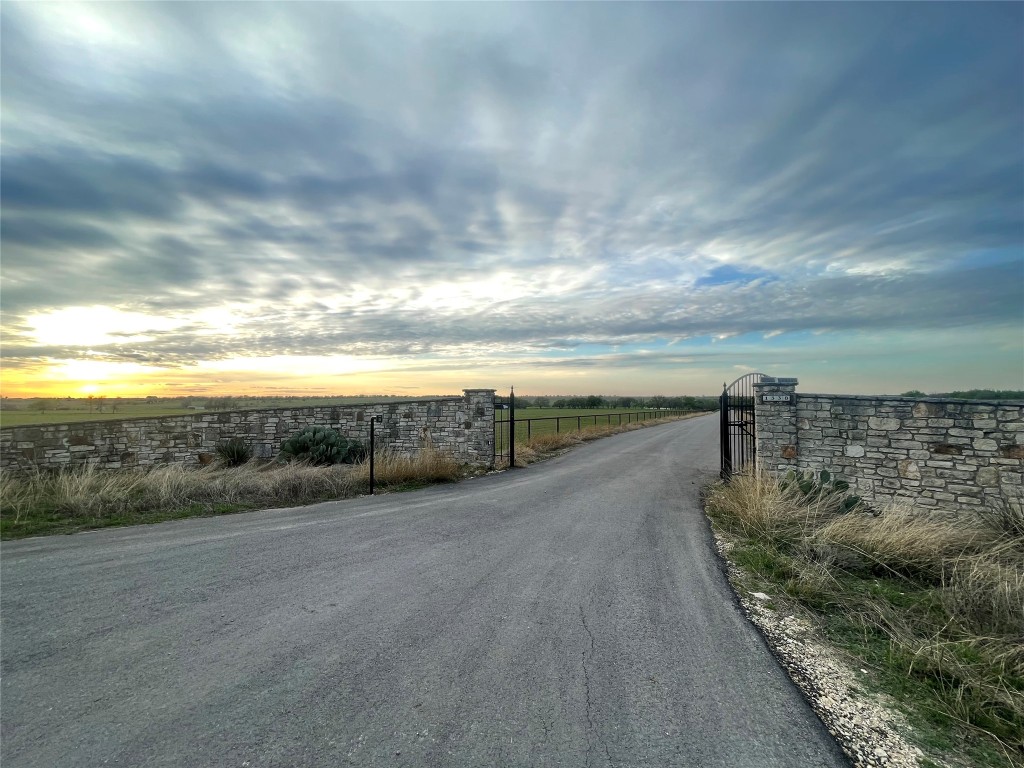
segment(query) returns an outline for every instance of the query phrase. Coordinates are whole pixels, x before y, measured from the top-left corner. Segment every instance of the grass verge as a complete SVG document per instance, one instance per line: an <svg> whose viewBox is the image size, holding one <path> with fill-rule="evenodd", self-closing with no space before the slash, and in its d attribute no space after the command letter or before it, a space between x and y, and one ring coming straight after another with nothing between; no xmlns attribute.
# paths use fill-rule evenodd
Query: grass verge
<svg viewBox="0 0 1024 768"><path fill-rule="evenodd" d="M841 493L814 500L767 477L740 476L709 489L705 506L716 531L729 542L729 558L741 571L739 589L770 593L781 606L810 620L828 641L872 671L873 685L899 702L915 732L907 735L935 762L968 766L1024 766L1024 539L1020 504L1007 504L994 515L954 518L923 514L904 506L894 506L877 513L843 510Z"/></svg>
<svg viewBox="0 0 1024 768"><path fill-rule="evenodd" d="M98 470L91 466L59 472L18 475L6 473L0 479L0 537L10 539L106 527L151 523L183 518L219 515L249 510L307 504L320 501L355 497L369 490L369 464L320 467L297 462L285 464L249 462L237 467L167 465L135 470ZM433 483L457 481L463 474L463 468L450 456L434 451L425 451L412 459L386 453L376 456L375 483L381 490L401 490Z"/></svg>

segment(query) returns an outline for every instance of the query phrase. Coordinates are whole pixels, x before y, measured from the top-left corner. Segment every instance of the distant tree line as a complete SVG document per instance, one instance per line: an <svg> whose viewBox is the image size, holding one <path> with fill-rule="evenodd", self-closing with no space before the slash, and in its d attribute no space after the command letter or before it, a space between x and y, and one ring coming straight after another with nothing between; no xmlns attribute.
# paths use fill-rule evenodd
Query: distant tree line
<svg viewBox="0 0 1024 768"><path fill-rule="evenodd" d="M520 396L516 395L516 408L607 409L628 409L639 408L689 410L715 410L718 406L718 398L711 396L654 396L646 397L590 395L586 396Z"/></svg>
<svg viewBox="0 0 1024 768"><path fill-rule="evenodd" d="M974 389L972 390L925 394L919 390L912 390L901 394L905 397L927 397L953 399L980 400L999 400L1024 401L1024 390L1002 390Z"/></svg>

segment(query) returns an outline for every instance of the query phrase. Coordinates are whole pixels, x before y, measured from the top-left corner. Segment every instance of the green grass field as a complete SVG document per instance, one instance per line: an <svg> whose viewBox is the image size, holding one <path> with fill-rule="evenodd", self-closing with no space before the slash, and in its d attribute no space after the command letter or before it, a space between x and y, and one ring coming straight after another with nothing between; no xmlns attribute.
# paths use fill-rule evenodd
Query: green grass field
<svg viewBox="0 0 1024 768"><path fill-rule="evenodd" d="M39 401L19 401L15 403L5 400L4 406L0 411L0 427L13 427L30 425L61 424L94 421L113 421L137 418L151 418L223 411L281 408L293 408L360 403L379 403L403 398L384 396L335 396L331 397L258 398L252 397L235 399L232 408L206 408L203 399L188 400L164 399L147 402L128 400L107 399L101 403L81 399L67 400L50 400L42 410L35 404ZM193 404L201 407L195 409L188 407Z"/></svg>
<svg viewBox="0 0 1024 768"><path fill-rule="evenodd" d="M178 406L152 404L120 405L115 413L110 413L110 406L105 406L103 412L90 411L87 406L69 405L66 409L41 411L31 410L0 410L0 427L12 427L29 425L58 424L92 421L113 421L134 418L180 415L194 412Z"/></svg>

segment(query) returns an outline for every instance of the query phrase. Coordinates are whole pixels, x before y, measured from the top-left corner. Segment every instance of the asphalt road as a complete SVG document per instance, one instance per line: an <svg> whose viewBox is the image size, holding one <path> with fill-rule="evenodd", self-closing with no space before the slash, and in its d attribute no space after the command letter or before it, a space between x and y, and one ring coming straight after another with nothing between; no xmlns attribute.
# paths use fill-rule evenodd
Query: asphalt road
<svg viewBox="0 0 1024 768"><path fill-rule="evenodd" d="M740 613L719 567L697 494L717 459L714 416L601 439L541 465L418 492L145 527L3 543L0 553L1 762L5 768L91 766L691 766L846 766L850 765Z"/></svg>

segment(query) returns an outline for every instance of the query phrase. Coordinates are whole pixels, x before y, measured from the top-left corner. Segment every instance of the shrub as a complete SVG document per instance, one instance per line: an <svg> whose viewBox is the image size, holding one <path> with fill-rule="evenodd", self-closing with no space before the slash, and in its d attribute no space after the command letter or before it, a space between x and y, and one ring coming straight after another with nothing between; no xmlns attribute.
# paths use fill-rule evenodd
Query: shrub
<svg viewBox="0 0 1024 768"><path fill-rule="evenodd" d="M852 511L862 505L862 501L859 496L848 494L850 485L843 480L833 477L827 470L822 470L816 478L813 472L805 474L798 474L791 469L780 482L781 489L798 491L809 501L821 500L826 497L835 496L841 496L840 503L844 511Z"/></svg>
<svg viewBox="0 0 1024 768"><path fill-rule="evenodd" d="M366 451L360 442L346 438L333 429L321 426L305 427L283 442L279 459L286 461L297 460L316 465L328 465L340 463L353 463L365 457Z"/></svg>
<svg viewBox="0 0 1024 768"><path fill-rule="evenodd" d="M227 466L235 467L247 463L252 457L252 448L241 438L233 438L216 446L216 452L223 463Z"/></svg>
<svg viewBox="0 0 1024 768"><path fill-rule="evenodd" d="M356 439L348 439L348 451L342 463L356 464L360 463L367 459L369 455L368 447Z"/></svg>

